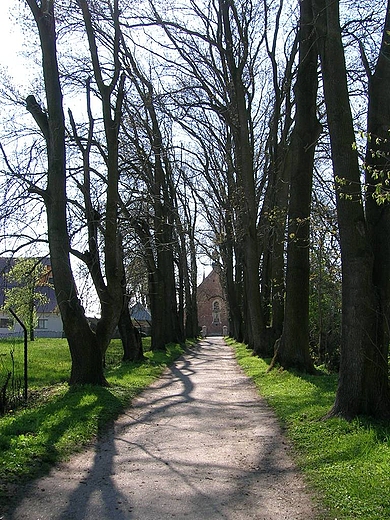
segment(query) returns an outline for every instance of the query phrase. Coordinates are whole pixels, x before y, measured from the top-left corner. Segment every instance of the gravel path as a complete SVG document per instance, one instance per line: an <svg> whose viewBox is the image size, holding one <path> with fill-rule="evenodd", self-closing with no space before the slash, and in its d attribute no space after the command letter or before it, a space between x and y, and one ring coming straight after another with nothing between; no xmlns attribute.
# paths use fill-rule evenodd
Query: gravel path
<svg viewBox="0 0 390 520"><path fill-rule="evenodd" d="M272 411L257 394L253 385L237 365L232 351L221 338L207 338L183 356L137 399L106 436L91 448L51 471L48 476L33 482L24 489L16 509L3 518L9 520L160 520L174 518L180 520L210 519L247 520L310 520L315 518L315 508L291 459L288 446Z"/></svg>

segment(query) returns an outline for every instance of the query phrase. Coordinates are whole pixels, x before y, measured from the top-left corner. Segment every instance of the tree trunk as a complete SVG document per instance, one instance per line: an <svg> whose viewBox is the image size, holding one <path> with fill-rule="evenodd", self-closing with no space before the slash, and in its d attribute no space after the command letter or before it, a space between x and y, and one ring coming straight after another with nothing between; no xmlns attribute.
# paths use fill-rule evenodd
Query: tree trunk
<svg viewBox="0 0 390 520"><path fill-rule="evenodd" d="M166 292L168 288L165 282L165 273L160 267L156 267L156 269L153 273L149 273L149 285L150 307L152 319L151 330L151 350L164 350L166 345L168 343L177 341L177 337L173 336L174 332L172 329L172 311L170 307L169 290Z"/></svg>
<svg viewBox="0 0 390 520"><path fill-rule="evenodd" d="M229 71L231 108L227 120L231 130L234 144L235 156L235 166L237 182L237 194L241 203L239 219L239 239L245 252L243 260L244 269L243 274L243 280L246 299L246 314L244 319L249 347L257 354L261 354L266 351L265 328L260 290L259 267L259 249L257 231L257 219L258 207L256 195L253 155L250 126L251 117L246 98L246 91L243 80L241 67L237 67L231 25L231 6L227 0L220 0L219 4L226 48L226 64Z"/></svg>
<svg viewBox="0 0 390 520"><path fill-rule="evenodd" d="M368 139L366 159L366 175L367 191L366 212L370 243L374 257L372 280L375 298L375 308L373 336L376 348L372 349L371 358L367 363L367 373L365 378L369 380L365 385L367 391L375 394L367 397L368 402L377 401L376 407L378 415L388 415L390 408L390 395L388 377L388 364L390 333L389 329L390 315L390 209L389 191L386 182L389 178L390 169L389 165L390 143L389 139L390 125L390 92L388 88L390 80L390 0L388 2L381 46L374 74L369 77ZM379 197L375 196L376 187L379 187ZM379 179L375 176L379 171ZM383 200L379 199L384 194Z"/></svg>
<svg viewBox="0 0 390 520"><path fill-rule="evenodd" d="M374 290L372 281L373 267L373 253L370 247L361 194L360 173L357 152L354 146L355 138L347 84L346 68L339 19L339 1L328 3L323 0L313 0L322 69L325 99L331 141L332 157L337 194L337 206L342 262L342 337L339 382L335 402L328 416L340 416L350 419L360 414L379 416L389 415L389 399L383 393L378 391L383 384L374 377L377 346L377 339L373 333L373 324L376 319Z"/></svg>
<svg viewBox="0 0 390 520"><path fill-rule="evenodd" d="M286 368L294 368L311 373L315 372L309 349L309 278L310 274L309 253L309 227L315 143L321 130L316 114L318 81L317 74L317 51L312 26L313 18L310 0L303 0L300 4L299 65L295 88L296 108L295 125L291 140L288 163L291 167L290 178L290 197L288 213L288 234L285 313L282 335L274 359Z"/></svg>
<svg viewBox="0 0 390 520"><path fill-rule="evenodd" d="M118 191L119 177L119 129L121 123L125 76L121 71L117 49L119 45L120 36L118 0L113 0L112 13L112 21L115 28L113 60L115 66L109 81L105 84L99 58L98 49L89 6L87 0L76 0L82 13L88 41L94 77L101 97L103 121L107 152L107 179L105 213L104 246L104 257L105 283L101 284L98 291L101 307L101 317L97 324L96 335L103 353L107 348L121 315L123 304L122 269L123 264L121 238L118 228L118 217L119 195ZM114 102L112 95L116 91L116 98Z"/></svg>
<svg viewBox="0 0 390 520"><path fill-rule="evenodd" d="M26 105L42 132L46 141L48 164L47 189L40 193L44 199L47 215L48 237L53 278L56 297L60 311L65 333L69 346L72 360L70 384L86 384L107 385L103 370L103 348L90 328L79 300L70 262L70 243L67 226L66 209L67 200L66 191L65 129L62 94L59 77L57 58L54 3L45 3L45 9L39 7L35 0L27 0L39 31L42 53L42 65L47 103L47 116L38 105L33 96L27 96Z"/></svg>
<svg viewBox="0 0 390 520"><path fill-rule="evenodd" d="M199 328L197 306L197 271L196 248L194 238L193 228L190 232L189 242L190 270L188 270L187 261L185 266L186 272L184 277L185 291L185 334L186 338L195 338L199 336ZM186 253L183 250L181 254ZM182 248L185 249L185 244Z"/></svg>
<svg viewBox="0 0 390 520"><path fill-rule="evenodd" d="M240 262L236 254L236 278L234 274L234 251L233 244L234 238L232 226L232 220L229 216L226 219L225 233L226 237L223 244L221 244L221 253L222 261L224 266L227 304L229 313L229 336L240 342L243 340L242 325L242 315L240 305L240 303L242 296L240 289L240 281L242 269L239 269Z"/></svg>
<svg viewBox="0 0 390 520"><path fill-rule="evenodd" d="M225 287L228 311L229 327L229 336L239 342L243 342L243 328L242 303L243 294L242 287L242 273L243 269L241 249L237 241L237 237L234 231L237 211L235 209L238 204L236 191L237 187L233 162L233 146L231 132L228 128L227 132L226 143L227 181L226 186L227 190L226 205L223 218L224 226L224 238L221 242L220 247L220 252L224 268L225 278Z"/></svg>
<svg viewBox="0 0 390 520"><path fill-rule="evenodd" d="M259 234L261 238L262 273L261 282L261 291L263 306L263 311L269 330L270 335L279 338L282 332L284 317L285 271L285 236L288 200L288 177L289 173L285 152L279 154L284 156L284 160L279 159L273 160L268 173L268 183L260 218ZM272 353L272 344L269 349Z"/></svg>
<svg viewBox="0 0 390 520"><path fill-rule="evenodd" d="M125 298L125 304L122 310L118 325L119 332L123 348L123 361L127 361L136 362L145 360L143 353L141 336L139 332L133 324L131 318L127 298Z"/></svg>
<svg viewBox="0 0 390 520"><path fill-rule="evenodd" d="M184 341L183 333L179 318L177 306L174 253L174 203L169 184L170 182L171 168L164 145L158 116L155 105L153 84L142 73L129 49L125 47L125 52L131 66L131 79L143 103L148 115L147 127L154 163L151 168L152 172L147 181L150 185L150 194L153 202L154 240L153 246L150 233L141 232L144 236L148 235L148 266L151 310L152 318L152 350L159 349L164 349L166 344Z"/></svg>

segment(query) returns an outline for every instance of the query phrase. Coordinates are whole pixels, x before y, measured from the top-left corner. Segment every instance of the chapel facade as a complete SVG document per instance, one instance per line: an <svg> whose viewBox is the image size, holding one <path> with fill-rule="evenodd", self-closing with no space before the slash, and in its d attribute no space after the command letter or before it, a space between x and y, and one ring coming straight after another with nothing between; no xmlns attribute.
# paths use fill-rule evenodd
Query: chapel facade
<svg viewBox="0 0 390 520"><path fill-rule="evenodd" d="M226 299L220 279L220 272L218 266L214 266L209 275L203 279L202 283L197 287L198 321L199 325L202 330L202 334L206 336L217 336L228 335L228 311Z"/></svg>

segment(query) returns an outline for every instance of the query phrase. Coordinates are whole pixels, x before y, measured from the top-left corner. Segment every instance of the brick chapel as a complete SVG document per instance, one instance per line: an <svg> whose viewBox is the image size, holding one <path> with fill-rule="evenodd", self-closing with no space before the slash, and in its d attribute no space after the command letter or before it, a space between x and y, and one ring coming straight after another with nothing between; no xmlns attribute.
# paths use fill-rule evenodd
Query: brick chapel
<svg viewBox="0 0 390 520"><path fill-rule="evenodd" d="M219 268L215 265L209 275L203 279L202 283L198 286L197 290L198 322L203 334L209 336L220 336L228 334L228 313L225 295L221 284L220 277Z"/></svg>

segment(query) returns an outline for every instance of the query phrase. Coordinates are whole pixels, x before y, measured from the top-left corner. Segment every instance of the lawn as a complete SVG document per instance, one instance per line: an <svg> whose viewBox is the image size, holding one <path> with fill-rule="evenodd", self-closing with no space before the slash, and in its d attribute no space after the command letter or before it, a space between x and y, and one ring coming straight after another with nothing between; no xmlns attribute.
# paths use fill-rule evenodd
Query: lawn
<svg viewBox="0 0 390 520"><path fill-rule="evenodd" d="M325 507L324 518L343 520L361 519L368 520L382 520L390 518L390 424L361 418L350 422L340 419L321 420L330 409L333 403L337 382L337 376L324 373L318 376L308 376L278 369L266 374L268 364L263 360L252 355L244 345L228 341L235 348L238 361L244 370L254 381L260 393L275 410L295 448L296 459L308 482L318 495L320 500Z"/></svg>
<svg viewBox="0 0 390 520"><path fill-rule="evenodd" d="M28 342L28 384L30 389L35 389L53 385L64 382L69 378L71 361L69 349L65 339L52 339L40 338L32 342ZM4 375L8 370L12 371L12 357L15 367L15 374L17 379L23 380L24 352L24 344L22 339L9 339L0 341L0 386Z"/></svg>

